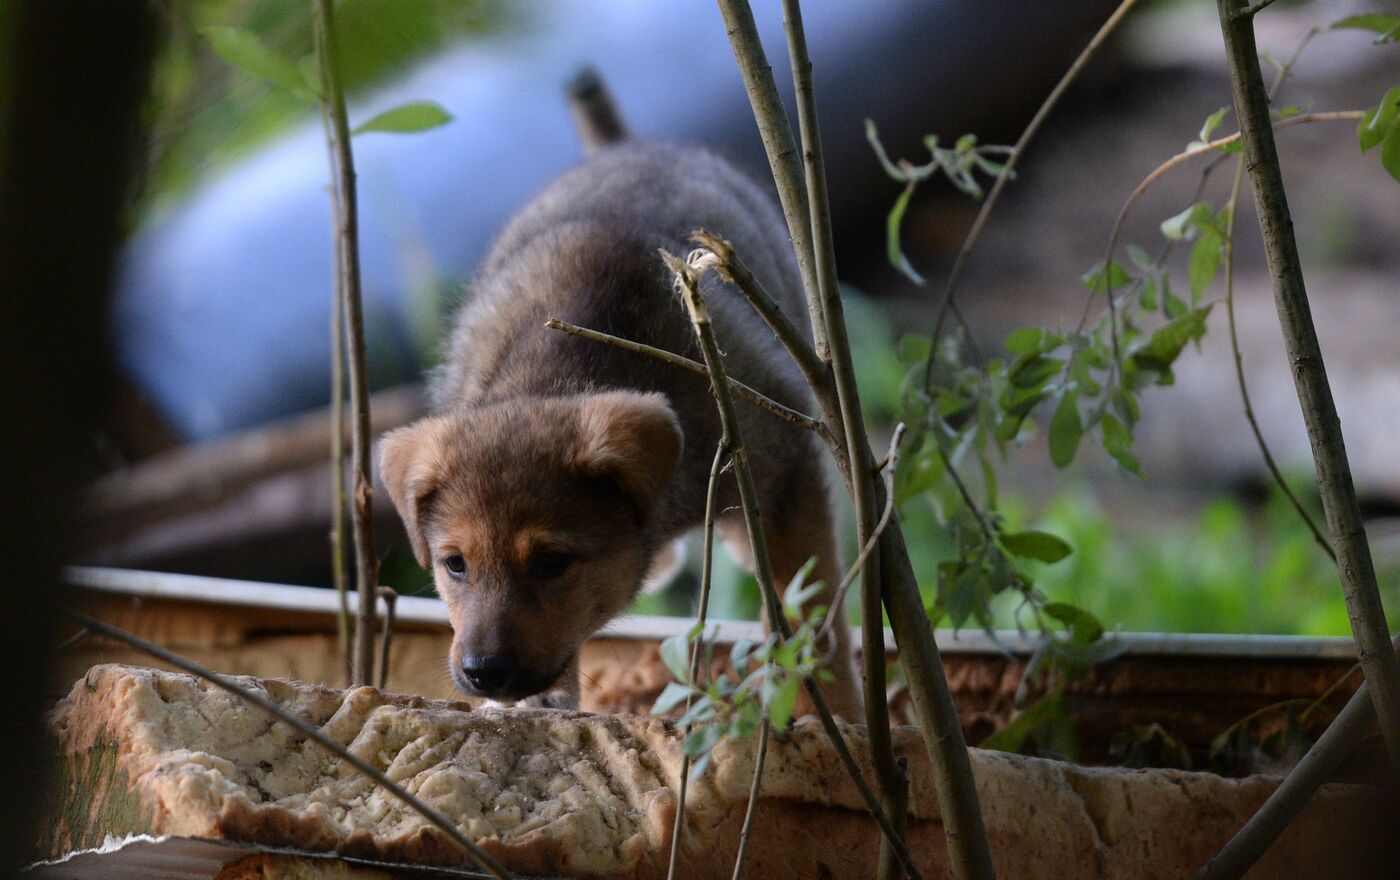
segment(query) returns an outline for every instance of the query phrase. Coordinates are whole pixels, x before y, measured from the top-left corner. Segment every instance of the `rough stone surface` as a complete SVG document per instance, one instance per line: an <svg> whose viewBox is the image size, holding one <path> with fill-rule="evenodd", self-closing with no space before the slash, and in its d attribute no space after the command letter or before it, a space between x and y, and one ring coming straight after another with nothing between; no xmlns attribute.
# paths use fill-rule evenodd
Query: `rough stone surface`
<svg viewBox="0 0 1400 880"><path fill-rule="evenodd" d="M549 710L470 710L463 704L388 695L369 688L341 691L274 680L240 680L307 720L447 815L516 872L590 878L664 878L680 763L679 734L666 722L634 716L608 717ZM463 864L468 858L435 829L347 766L253 708L190 676L118 665L90 669L50 719L65 767L111 766L104 779L68 771L53 810L52 855L103 834L107 803L121 804L124 830L228 839L430 864ZM1277 782L1260 776L1239 780L1167 770L1086 769L1049 761L973 750L973 765L1000 877L1189 878L1271 792ZM870 877L876 844L874 827L818 725L801 725L772 739L748 866L749 876ZM1334 785L1325 788L1250 877L1393 877L1393 811L1375 788ZM753 742L719 745L712 769L690 787L681 860L683 877L729 877L753 768ZM901 727L894 738L911 774L910 844L930 878L946 876L944 842L927 758L917 731ZM854 751L865 765L863 727L846 727ZM104 783L123 790L95 797Z"/></svg>

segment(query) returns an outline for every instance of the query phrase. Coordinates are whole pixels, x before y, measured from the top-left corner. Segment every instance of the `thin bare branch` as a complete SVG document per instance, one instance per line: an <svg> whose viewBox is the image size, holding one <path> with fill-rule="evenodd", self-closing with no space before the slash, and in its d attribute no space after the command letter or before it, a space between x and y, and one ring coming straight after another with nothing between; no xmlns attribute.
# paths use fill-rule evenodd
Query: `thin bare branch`
<svg viewBox="0 0 1400 880"><path fill-rule="evenodd" d="M337 287L346 321L352 432L351 452L354 486L351 500L359 603L356 628L352 682L361 684L370 682L373 673L378 558L375 549L371 508L373 492L366 348L360 274L356 177L346 107L337 65L337 48L331 0L315 0L315 34L324 97L322 106L331 136L332 173L335 191L336 221Z"/></svg>
<svg viewBox="0 0 1400 880"><path fill-rule="evenodd" d="M775 585L754 484L722 360L705 303L694 271L677 257L663 252L662 256L675 276L709 370L726 442L730 450L756 576L760 586L770 624L783 640L791 638L792 632ZM902 866L914 878L921 877L903 840L873 792L853 757L820 689L813 676L804 676L803 683L829 738L872 815L895 851Z"/></svg>
<svg viewBox="0 0 1400 880"><path fill-rule="evenodd" d="M1330 725L1260 808L1215 857L1196 874L1197 880L1240 880L1296 817L1321 785L1330 779L1345 758L1354 753L1356 746L1376 722L1375 709L1367 684L1363 682ZM1391 643L1392 651L1400 652L1400 636Z"/></svg>
<svg viewBox="0 0 1400 880"><path fill-rule="evenodd" d="M731 880L740 880L743 876L743 867L757 807L771 726L769 719L765 716L760 726L759 741L744 822L742 826L734 868Z"/></svg>
<svg viewBox="0 0 1400 880"><path fill-rule="evenodd" d="M1077 57L1042 104L1016 143L988 193L957 255L945 285L931 335L935 345L926 365L924 385L926 391L931 388L934 357L947 313L954 308L956 289L969 254L979 238L993 208L1006 184L1014 174L1017 163L1045 120L1090 59L1108 38L1137 1L1123 0Z"/></svg>
<svg viewBox="0 0 1400 880"><path fill-rule="evenodd" d="M463 834L449 818L436 809L424 803L393 782L381 771L327 736L314 726L263 696L191 660L123 630L107 624L80 612L69 610L66 614L91 631L118 641L200 678L258 708L297 731L365 775L396 798L446 834L473 857L483 869L501 880L509 880L512 876L507 869Z"/></svg>
<svg viewBox="0 0 1400 880"><path fill-rule="evenodd" d="M764 146L792 241L808 306L815 351L822 361L829 359L826 317L823 311L824 301L819 292L808 197L798 150L747 0L717 0Z"/></svg>
<svg viewBox="0 0 1400 880"><path fill-rule="evenodd" d="M392 638L396 621L396 606L398 595L396 591L391 588L382 586L377 589L378 596L384 600L386 608L381 636L380 657L380 667L378 681L378 687L382 690L386 689L390 667L391 657L390 653Z"/></svg>
<svg viewBox="0 0 1400 880"><path fill-rule="evenodd" d="M1393 651L1342 433L1312 318L1283 182L1251 18L1235 16L1242 7L1239 0L1217 0L1236 113L1242 132L1246 159L1270 270L1274 280L1276 305L1313 454L1318 485L1332 540L1353 632L1387 748L1393 777L1400 769L1400 665Z"/></svg>
<svg viewBox="0 0 1400 880"><path fill-rule="evenodd" d="M1251 18L1265 8L1271 5L1276 0L1256 0L1254 2L1238 9L1231 15L1232 20L1238 20Z"/></svg>
<svg viewBox="0 0 1400 880"><path fill-rule="evenodd" d="M709 376L709 371L704 365L678 354L651 346L574 325L566 322L551 318L544 323L547 328L616 347L653 358L703 376ZM728 385L739 394L761 408L800 427L815 432L829 445L836 440L827 427L820 421L775 401L747 385L731 377L726 377Z"/></svg>
<svg viewBox="0 0 1400 880"><path fill-rule="evenodd" d="M329 537L331 556L332 579L340 602L337 620L337 647L344 664L344 683L348 685L353 678L353 663L350 640L351 632L346 555L348 540L346 515L348 503L345 474L345 361L344 316L341 293L337 286L332 292L330 306L331 370L330 374L331 414L332 523ZM321 118L328 154L328 167L335 167L334 137L327 114L322 113ZM341 214L339 186L331 186L330 192L334 217ZM335 259L335 272L339 266L338 248Z"/></svg>
<svg viewBox="0 0 1400 880"><path fill-rule="evenodd" d="M898 448L907 427L902 422L897 424L886 456L877 467L885 473L886 499L881 517L873 533L862 548L856 559L836 589L828 612L817 634L817 642L821 642L837 621L845 618L845 597L850 587L864 567L869 556L877 547L881 536L893 516L894 508L894 475L898 462Z"/></svg>
<svg viewBox="0 0 1400 880"><path fill-rule="evenodd" d="M736 255L730 242L704 229L697 229L692 235L692 241L715 256L714 270L725 280L733 283L782 343L810 386L819 394L823 388L829 389L831 384L829 367L818 356L806 337L790 320L764 286L741 259Z"/></svg>
<svg viewBox="0 0 1400 880"><path fill-rule="evenodd" d="M712 580L713 551L719 477L723 469L727 448L723 440L717 446L707 485L705 513L703 528L703 542L699 605L697 615L699 634L692 645L689 666L692 683L700 679L700 664L703 656L704 632L708 611ZM678 787L678 798L666 879L671 880L676 876L683 832L691 761L689 754L683 754ZM691 695L686 698L687 711L691 704Z"/></svg>

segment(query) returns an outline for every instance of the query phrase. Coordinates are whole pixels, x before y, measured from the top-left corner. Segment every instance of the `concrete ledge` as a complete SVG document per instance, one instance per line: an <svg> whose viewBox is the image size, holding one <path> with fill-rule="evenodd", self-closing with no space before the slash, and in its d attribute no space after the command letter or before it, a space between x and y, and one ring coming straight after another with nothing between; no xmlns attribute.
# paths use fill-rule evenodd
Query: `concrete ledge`
<svg viewBox="0 0 1400 880"><path fill-rule="evenodd" d="M51 716L62 768L46 820L40 855L50 858L99 844L110 834L170 835L426 865L461 866L466 856L439 833L353 771L249 707L189 676L134 667L102 666L91 669ZM465 704L388 695L369 688L342 691L276 680L243 680L302 716L438 808L517 872L585 878L660 878L665 876L681 755L676 729L655 719L542 710L469 710ZM974 750L973 762L1000 877L1187 878L1236 830L1277 784L1272 778L1229 779L1179 771L1098 769ZM876 832L817 725L800 725L772 740L748 868L750 876L864 878L874 865ZM1324 788L1250 877L1394 877L1396 814L1379 788L1332 784ZM690 789L681 874L690 878L729 877L752 770L752 742L721 745L711 770ZM897 751L910 762L911 788L910 844L930 878L946 876L944 843L926 755L915 729L896 731ZM855 750L863 754L863 727L848 727Z"/></svg>

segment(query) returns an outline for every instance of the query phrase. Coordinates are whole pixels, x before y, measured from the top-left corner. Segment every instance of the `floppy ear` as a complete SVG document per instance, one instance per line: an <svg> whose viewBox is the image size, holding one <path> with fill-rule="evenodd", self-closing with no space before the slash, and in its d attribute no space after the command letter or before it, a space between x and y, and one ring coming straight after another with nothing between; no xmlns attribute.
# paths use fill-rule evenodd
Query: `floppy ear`
<svg viewBox="0 0 1400 880"><path fill-rule="evenodd" d="M381 478L402 520L419 564L431 570L432 562L421 520L426 507L438 487L443 470L441 460L443 419L427 418L384 435L379 445L379 469Z"/></svg>
<svg viewBox="0 0 1400 880"><path fill-rule="evenodd" d="M649 512L656 493L674 474L679 464L683 445L683 437L678 420L663 394L619 391L594 394L583 397L579 406L579 425L581 448L576 460L578 467L587 474L614 477L645 517Z"/></svg>

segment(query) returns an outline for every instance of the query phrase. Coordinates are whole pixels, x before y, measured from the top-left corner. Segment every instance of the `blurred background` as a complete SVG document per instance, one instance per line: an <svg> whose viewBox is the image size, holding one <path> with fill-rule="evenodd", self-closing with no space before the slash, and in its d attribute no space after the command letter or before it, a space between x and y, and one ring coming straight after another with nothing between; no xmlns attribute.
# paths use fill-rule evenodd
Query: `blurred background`
<svg viewBox="0 0 1400 880"><path fill-rule="evenodd" d="M326 150L314 107L304 95L231 65L212 48L209 28L236 27L295 63L311 56L308 7L269 0L212 0L163 6L167 26L146 111L145 154L111 317L118 389L106 410L85 512L93 563L312 585L330 584L329 335L332 257ZM375 432L422 414L421 374L435 363L448 319L497 229L530 195L581 158L563 87L586 64L607 82L636 137L705 143L766 182L767 166L717 10L708 0L605 3L484 0L343 0L337 12L354 124L409 99L437 101L454 119L431 132L356 136ZM1075 552L1055 565L1030 564L1042 591L1126 630L1342 635L1350 632L1334 568L1272 483L1244 417L1222 308L1214 310L1205 337L1175 364L1173 385L1146 392L1135 443L1144 476L1124 475L1102 451L1087 448L1071 468L1057 471L1036 433L1010 454L1000 481L1000 507L1010 528L1043 528L1067 539ZM1116 3L1043 4L1034 0L872 0L863 4L811 3L806 13L841 266L867 417L886 438L897 416L909 363L900 339L930 332L937 295L980 203L939 178L919 187L902 221L901 247L929 283L919 287L888 261L886 218L902 187L885 174L864 134L870 117L890 155L926 162L925 135L1009 145ZM1073 325L1086 305L1081 276L1102 259L1115 216L1140 180L1198 136L1207 117L1231 103L1214 4L1203 0L1143 0L1075 84L1026 155L968 264L958 298L973 341L992 358L1017 327ZM1353 122L1295 126L1278 137L1310 293L1388 606L1400 603L1400 191L1373 154L1361 155ZM1260 427L1304 502L1314 508L1308 447L1275 317L1256 221L1246 195L1237 227L1235 292L1240 344ZM1362 30L1320 32L1295 64L1277 102L1301 112L1371 108L1400 78L1400 51ZM1234 165L1202 177L1206 158L1167 173L1129 213L1121 240L1155 253L1163 243L1160 223L1198 200L1224 204ZM1279 3L1257 21L1261 48L1285 59L1312 29L1376 6L1348 0ZM375 507L386 582L406 595L432 593L382 492ZM953 551L930 501L914 497L901 509L917 567L932 597L937 563ZM723 558L714 616L756 617L755 586ZM689 614L695 578L692 573L638 602L638 613ZM754 12L780 83L787 79L779 4L758 2ZM998 624L1011 623L1010 608L993 608ZM1235 131L1228 114L1214 136ZM1187 277L1184 251L1172 271Z"/></svg>

